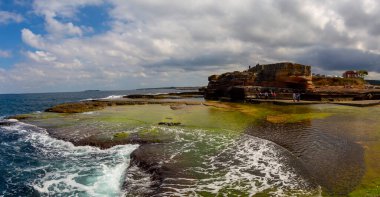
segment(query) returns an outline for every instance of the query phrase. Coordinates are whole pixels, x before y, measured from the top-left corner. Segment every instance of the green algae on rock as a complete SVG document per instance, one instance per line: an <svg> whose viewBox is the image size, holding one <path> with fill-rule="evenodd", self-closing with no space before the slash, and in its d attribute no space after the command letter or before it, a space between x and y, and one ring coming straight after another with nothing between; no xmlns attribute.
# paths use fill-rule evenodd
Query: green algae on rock
<svg viewBox="0 0 380 197"><path fill-rule="evenodd" d="M102 109L109 105L108 103L104 102L86 101L87 102L82 102L68 103L60 104L52 107L46 110L46 112L65 113L80 113L97 110Z"/></svg>
<svg viewBox="0 0 380 197"><path fill-rule="evenodd" d="M327 113L305 113L303 114L284 114L272 115L268 115L266 118L266 120L272 123L293 123L311 120L314 119L323 119L328 117L332 115L333 114Z"/></svg>
<svg viewBox="0 0 380 197"><path fill-rule="evenodd" d="M127 105L139 105L152 104L175 105L199 105L202 103L198 101L184 101L168 99L159 100L151 99L119 99L117 100L94 100L77 102L69 103L65 103L54 106L45 110L46 112L63 113L80 113L99 110L103 109L106 107L112 106Z"/></svg>
<svg viewBox="0 0 380 197"><path fill-rule="evenodd" d="M308 178L308 171L317 178L319 174L334 177L333 182L321 175L319 181L329 180L322 184L323 196L338 194L355 196L376 194L380 172L377 160L380 144L379 124L376 115L380 113L380 108L355 108L347 106L327 105L293 106L278 106L267 104L254 105L233 103L207 102L203 105L189 105L173 110L168 103L159 102L155 104L133 105L109 105L90 113L57 113L45 112L38 114L29 114L23 117L23 121L43 127L54 137L70 141L77 145L91 145L106 148L119 144L134 143L142 144L133 158L132 166L145 170L161 184L155 186L159 194L175 195L174 191L187 195L193 194L215 196L216 192L234 195L249 195L256 191L256 195L275 195L281 188L287 188L283 194L296 195L297 191L281 186L282 183L292 184L277 177L284 175L272 170L271 166L281 168L285 164L284 172L288 170L294 172L296 177L306 179L310 187L300 188L300 195L311 196L317 192ZM182 122L181 126L156 125L160 122ZM362 179L362 167L363 161L366 168ZM192 188L194 193L183 189L184 184L187 188ZM274 184L267 185L259 180L264 180ZM267 174L265 170L270 171L274 176ZM361 150L358 146L363 146L364 156ZM305 163L312 164L305 168ZM214 191L209 188L218 188Z"/></svg>
<svg viewBox="0 0 380 197"><path fill-rule="evenodd" d="M122 138L126 138L130 136L130 133L126 132L120 132L116 133L112 136L119 139Z"/></svg>

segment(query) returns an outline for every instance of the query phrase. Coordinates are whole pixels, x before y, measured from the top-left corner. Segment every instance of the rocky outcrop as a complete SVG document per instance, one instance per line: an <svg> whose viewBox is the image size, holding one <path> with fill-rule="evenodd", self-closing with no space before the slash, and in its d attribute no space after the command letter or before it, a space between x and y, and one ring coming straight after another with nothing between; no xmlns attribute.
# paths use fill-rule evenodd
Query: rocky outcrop
<svg viewBox="0 0 380 197"><path fill-rule="evenodd" d="M313 76L312 82L316 87L335 86L344 86L352 88L364 89L367 82L362 78L348 78L330 77L323 77Z"/></svg>
<svg viewBox="0 0 380 197"><path fill-rule="evenodd" d="M94 100L77 102L69 103L65 103L54 106L45 110L46 112L63 113L80 113L99 110L112 106L127 105L135 105L156 104L171 105L173 106L172 110L189 105L201 105L201 101L194 100L174 99L162 99L148 98L152 95L131 95L131 97L136 97L132 99L130 98L115 99L105 100ZM19 115L21 116L16 116L10 117L17 119L25 119L29 117L26 115ZM186 98L191 98L190 96ZM198 98L197 96L193 98Z"/></svg>
<svg viewBox="0 0 380 197"><path fill-rule="evenodd" d="M249 93L245 90L249 89L252 93L252 87L258 88L256 87L279 90L280 89L290 89L300 91L312 90L314 87L312 82L311 67L304 65L285 62L281 63L262 65L257 65L254 67L241 72L238 71L226 73L219 75L213 75L208 78L209 83L205 92L205 97L208 99L214 99L224 97L229 98L233 100L244 97L249 96ZM249 88L240 88L242 87L251 87Z"/></svg>
<svg viewBox="0 0 380 197"><path fill-rule="evenodd" d="M203 97L203 92L201 91L187 91L189 92L184 92L161 94L139 94L127 95L122 98L137 99L174 99L193 98L198 98Z"/></svg>
<svg viewBox="0 0 380 197"><path fill-rule="evenodd" d="M98 110L102 109L108 106L112 106L112 103L110 103L99 101L83 101L85 102L66 103L60 104L52 107L45 110L46 112L65 113L80 113Z"/></svg>
<svg viewBox="0 0 380 197"><path fill-rule="evenodd" d="M254 67L249 69L248 71L255 74L257 77L255 81L256 86L272 87L285 88L291 88L303 90L313 89L312 79L311 72L311 66L304 65L285 62L286 63L281 63L262 65L257 65Z"/></svg>

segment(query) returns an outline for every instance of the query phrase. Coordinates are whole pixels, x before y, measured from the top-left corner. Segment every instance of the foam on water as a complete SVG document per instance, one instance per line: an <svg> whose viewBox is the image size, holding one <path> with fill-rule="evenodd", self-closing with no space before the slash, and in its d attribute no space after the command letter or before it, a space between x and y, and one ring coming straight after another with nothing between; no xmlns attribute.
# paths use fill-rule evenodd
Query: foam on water
<svg viewBox="0 0 380 197"><path fill-rule="evenodd" d="M32 148L34 157L37 157L38 164L28 166L21 169L17 168L18 173L38 173L37 178L28 182L29 186L43 196L53 196L57 195L72 196L118 196L122 195L121 189L125 174L125 171L129 165L129 154L139 146L137 145L123 145L117 146L104 150L94 147L86 146L75 146L71 143L64 141L55 139L50 137L45 130L37 127L19 122L10 126L5 126L1 127L2 132L16 133L20 136L15 143L29 144ZM8 182L13 182L10 177ZM15 144L9 144L10 147ZM1 144L6 146L7 144Z"/></svg>
<svg viewBox="0 0 380 197"><path fill-rule="evenodd" d="M209 169L217 169L223 171L219 175L213 178L200 181L198 190L204 190L214 193L218 193L229 186L235 186L234 190L240 191L244 191L251 196L267 190L273 190L268 193L279 196L284 196L286 191L292 191L293 196L297 191L301 194L305 194L309 191L303 191L308 187L308 183L300 176L299 176L291 166L287 166L284 159L281 148L268 141L250 136L246 135L235 142L231 144L225 149L217 155L209 157L207 163L212 167Z"/></svg>
<svg viewBox="0 0 380 197"><path fill-rule="evenodd" d="M92 115L96 113L92 111L88 112L84 112L81 114L88 115Z"/></svg>
<svg viewBox="0 0 380 197"><path fill-rule="evenodd" d="M104 98L100 98L103 99L116 99L123 98L124 95L111 95Z"/></svg>
<svg viewBox="0 0 380 197"><path fill-rule="evenodd" d="M92 98L88 98L86 99L82 99L78 101L88 101L97 100Z"/></svg>
<svg viewBox="0 0 380 197"><path fill-rule="evenodd" d="M204 195L226 196L234 195L252 196L261 193L273 196L302 195L300 196L318 195L320 188L312 183L297 169L291 163L297 163L297 158L293 157L290 152L272 142L248 135L234 136L229 136L228 132L224 135L216 135L204 130L198 129L189 131L182 128L155 127L165 132L170 133L175 136L176 142L166 145L174 147L163 150L165 153L170 155L167 160L162 161L163 165L166 163L176 163L178 159L186 157L184 154L190 154L197 155L203 148L202 158L193 158L193 166L184 171L195 175L194 178L184 177L179 176L175 177L166 178L159 187L161 191L165 191L159 195L168 196L197 196L202 193ZM147 182L144 184L139 184L138 186L147 188L154 183ZM132 183L142 181L137 179L128 181ZM129 179L133 179L133 175L128 175ZM194 160L202 161L200 163Z"/></svg>

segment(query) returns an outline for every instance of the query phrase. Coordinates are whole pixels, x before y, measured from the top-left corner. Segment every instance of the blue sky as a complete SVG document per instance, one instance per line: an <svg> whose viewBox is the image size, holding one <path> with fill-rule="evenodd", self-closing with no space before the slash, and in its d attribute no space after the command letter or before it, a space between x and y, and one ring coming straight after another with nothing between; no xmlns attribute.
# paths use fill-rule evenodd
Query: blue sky
<svg viewBox="0 0 380 197"><path fill-rule="evenodd" d="M0 0L0 93L79 91L87 89L129 89L165 86L191 86L206 85L208 75L237 70L242 70L253 64L289 61L311 65L315 73L338 75L347 69L365 69L370 72L369 79L380 79L380 3L375 0L316 1L308 0L248 0L234 1L198 0L190 1L166 0L162 1L146 0L67 0L63 1L25 0Z"/></svg>

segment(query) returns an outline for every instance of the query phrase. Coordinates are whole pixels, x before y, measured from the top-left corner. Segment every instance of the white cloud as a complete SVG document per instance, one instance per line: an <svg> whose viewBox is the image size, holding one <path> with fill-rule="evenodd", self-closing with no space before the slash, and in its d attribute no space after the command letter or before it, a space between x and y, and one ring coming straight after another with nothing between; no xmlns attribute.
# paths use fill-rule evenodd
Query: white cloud
<svg viewBox="0 0 380 197"><path fill-rule="evenodd" d="M376 72L369 72L367 77L366 78L366 79L379 80L380 78L380 73Z"/></svg>
<svg viewBox="0 0 380 197"><path fill-rule="evenodd" d="M316 71L334 70L335 73L356 66L371 71L371 77L377 77L376 73L380 71L380 41L378 37L380 33L380 18L378 2L371 0L360 1L348 0L344 2L323 0L319 1L286 0L282 1L244 0L239 1L229 0L221 2L213 0L180 1L176 0L159 1L145 0L112 0L108 1L96 0L83 0L51 1L35 0L33 5L34 13L43 18L46 32L37 34L28 27L22 30L22 41L35 49L25 52L27 60L16 65L5 74L9 82L9 87L16 86L21 92L26 85L35 84L35 91L64 90L95 89L108 88L117 89L136 88L142 84L149 86L196 85L206 85L209 74L243 69L250 65L280 61L293 61L313 65ZM101 6L108 3L109 29L101 33L85 34L92 28L83 26L78 17L79 10L86 6ZM37 79L32 75L39 72L41 77ZM28 73L28 68L34 71ZM10 91L5 88L0 91Z"/></svg>
<svg viewBox="0 0 380 197"><path fill-rule="evenodd" d="M66 23L62 23L56 20L54 17L50 16L46 16L45 18L46 24L46 30L53 36L63 36L68 35L70 36L77 35L81 36L83 33L81 28L77 26L70 22Z"/></svg>
<svg viewBox="0 0 380 197"><path fill-rule="evenodd" d="M85 6L95 6L103 4L103 0L75 0L55 1L47 2L43 0L35 0L33 5L35 14L44 16L45 20L45 28L48 32L51 39L55 39L68 36L82 36L84 32L92 31L92 27L81 26L77 26L72 22L62 22L57 19L58 18L68 19L75 20L78 13L79 9Z"/></svg>
<svg viewBox="0 0 380 197"><path fill-rule="evenodd" d="M55 1L35 0L33 5L35 13L40 14L45 16L47 15L52 16L60 15L58 16L66 17L70 18L75 17L79 8L86 6L93 5L99 5L103 3L103 0L75 0Z"/></svg>
<svg viewBox="0 0 380 197"><path fill-rule="evenodd" d="M1 11L0 9L0 24L7 24L13 22L19 23L23 21L25 19L22 16L22 15L16 13L5 11Z"/></svg>
<svg viewBox="0 0 380 197"><path fill-rule="evenodd" d="M27 52L28 57L33 60L40 63L47 62L52 62L56 60L57 58L55 56L48 52L41 51L38 51L34 52Z"/></svg>
<svg viewBox="0 0 380 197"><path fill-rule="evenodd" d="M35 48L42 48L44 47L44 43L43 38L39 35L34 34L33 32L28 29L23 28L21 32L22 38L23 41L27 44Z"/></svg>

